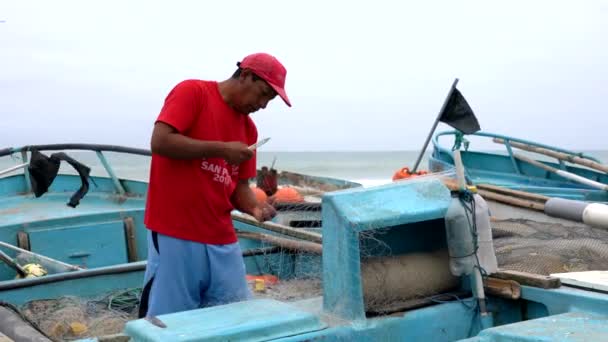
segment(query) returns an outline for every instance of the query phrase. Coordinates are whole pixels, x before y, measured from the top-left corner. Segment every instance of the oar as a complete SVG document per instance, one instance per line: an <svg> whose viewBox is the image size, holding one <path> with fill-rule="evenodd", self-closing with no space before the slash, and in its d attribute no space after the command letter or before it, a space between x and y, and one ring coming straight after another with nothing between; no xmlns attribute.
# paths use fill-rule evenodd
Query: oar
<svg viewBox="0 0 608 342"><path fill-rule="evenodd" d="M3 247L37 260L44 261L60 267L65 268L71 271L83 270L84 269L76 265L68 264L55 259L50 258L43 255L32 252L4 242L0 241L0 247Z"/></svg>
<svg viewBox="0 0 608 342"><path fill-rule="evenodd" d="M540 211L544 211L545 207L544 203L522 198L504 194L497 193L492 191L483 190L479 189L478 192L483 198L511 205Z"/></svg>
<svg viewBox="0 0 608 342"><path fill-rule="evenodd" d="M9 256L7 254L0 250L0 260L4 261L7 265L14 269L20 276L25 277L27 276L27 274L23 268L18 264Z"/></svg>
<svg viewBox="0 0 608 342"><path fill-rule="evenodd" d="M608 173L608 165L601 164L589 159L565 153L554 151L548 149L517 142L509 141L509 144L514 147L524 150L541 154L556 158L557 159L574 163L588 167L603 172ZM500 144L505 144L504 139L494 138L493 141Z"/></svg>
<svg viewBox="0 0 608 342"><path fill-rule="evenodd" d="M514 197L518 197L523 199L541 202L543 203L547 201L550 197L534 193L519 190L515 190L508 188L503 187L489 184L475 184L478 189L490 191L497 193Z"/></svg>
<svg viewBox="0 0 608 342"><path fill-rule="evenodd" d="M587 185L601 190L608 191L608 185L594 181L589 179L566 171L560 170L539 162L530 158L517 154L513 154L514 157L518 159L529 163L533 165L543 169L579 183Z"/></svg>

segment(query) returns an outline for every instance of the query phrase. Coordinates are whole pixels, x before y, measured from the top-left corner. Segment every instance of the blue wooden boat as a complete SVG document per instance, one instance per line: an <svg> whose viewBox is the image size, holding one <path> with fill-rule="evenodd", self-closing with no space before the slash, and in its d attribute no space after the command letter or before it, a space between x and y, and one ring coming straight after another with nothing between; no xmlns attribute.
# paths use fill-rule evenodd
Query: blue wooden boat
<svg viewBox="0 0 608 342"><path fill-rule="evenodd" d="M593 157L585 154L512 137L497 134L482 132L478 132L468 136L472 140L478 137L495 140L499 139L504 142L504 153L488 152L478 150L472 145L462 152L462 157L467 176L474 184L488 184L510 189L534 193L546 196L593 202L608 202L608 191L596 189L585 184L577 183L525 161L520 160L515 157L515 144L537 147L573 156L580 157L596 162L602 163ZM453 154L451 149L457 139L461 139L461 135L456 131L438 132L433 139L433 149L429 161L429 170L435 172L451 168L454 164ZM550 160L545 156L540 161L545 165L577 175L599 183L608 184L608 173L594 170L576 165L566 164L563 160L557 159Z"/></svg>
<svg viewBox="0 0 608 342"><path fill-rule="evenodd" d="M0 170L13 170L0 178L0 249L23 265L34 263L41 265L48 274L43 277L16 279L16 271L0 260L0 300L19 306L32 301L65 296L93 297L119 290L141 287L146 261L146 230L143 224L147 181L119 177L117 170L122 170L111 162L128 160L132 166L134 158L142 163L149 163L150 150L116 146L82 144L57 144L0 149ZM318 177L283 171L278 174L279 185L297 187L313 203L281 204L275 222L260 224L246 215L233 212L235 224L242 232L264 232L271 236L288 234L310 238L320 230L320 193L361 186L357 183L326 177ZM30 172L24 172L31 159L33 150L48 154L66 151L88 165L95 166L89 179L89 190L75 207L68 206L70 200L83 184L81 177L66 163L61 162L61 171L57 174L47 192L38 197L34 194ZM275 263L282 266L273 272L282 278L292 277L296 256L287 248L279 248L260 240L260 236L240 239L249 270L254 274L268 273ZM302 227L300 231L292 230L293 226ZM254 259L255 255L263 255L263 259ZM314 262L307 267L314 268Z"/></svg>
<svg viewBox="0 0 608 342"><path fill-rule="evenodd" d="M445 218L453 199L450 190L437 177L421 177L413 181L404 181L372 188L358 187L323 193L320 206L310 205L321 214L321 226L295 228L280 222L258 223L237 213L233 216L245 257L248 274L278 276L280 282L320 280L320 292L290 298L270 298L259 292L254 300L130 321L120 333L109 336L82 337L81 341L358 341L559 341L608 340L608 294L593 289L567 286L552 278L502 273L511 277L501 293L487 291L481 310L478 291L467 277L450 277L448 282L425 280L425 274L434 272L433 268L419 270L402 279L406 285L393 282L384 284L400 292L429 282L412 298L372 301L379 293L368 291L370 282L383 281L412 269L392 268L393 272L372 279L364 277L372 263L390 258L413 258L426 262L431 257L440 264L438 269L447 268ZM142 222L146 182L118 178L105 155L109 151L148 156L148 151L108 146L56 145L38 146L38 150L87 149L94 150L109 176L92 176L95 184L75 208L66 205L82 181L77 175L59 174L47 192L37 199L31 194L27 173L0 178L0 240L18 247L4 250L14 258L42 264L49 274L34 278L15 279L16 272L5 265L0 266L0 298L19 307L31 301L70 296L96 298L114 290L137 288L142 285L146 251L145 232ZM27 148L4 150L0 155L24 154L20 162L27 162ZM421 295L433 287L436 293Z"/></svg>

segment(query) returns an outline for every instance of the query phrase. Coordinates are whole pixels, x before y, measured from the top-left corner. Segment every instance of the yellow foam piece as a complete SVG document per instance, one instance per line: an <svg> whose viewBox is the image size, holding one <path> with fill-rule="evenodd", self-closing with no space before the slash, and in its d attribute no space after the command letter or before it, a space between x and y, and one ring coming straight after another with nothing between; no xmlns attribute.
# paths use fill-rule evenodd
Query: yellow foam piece
<svg viewBox="0 0 608 342"><path fill-rule="evenodd" d="M71 332L75 335L80 335L88 331L88 329L86 325L80 322L74 322L70 323L70 328Z"/></svg>

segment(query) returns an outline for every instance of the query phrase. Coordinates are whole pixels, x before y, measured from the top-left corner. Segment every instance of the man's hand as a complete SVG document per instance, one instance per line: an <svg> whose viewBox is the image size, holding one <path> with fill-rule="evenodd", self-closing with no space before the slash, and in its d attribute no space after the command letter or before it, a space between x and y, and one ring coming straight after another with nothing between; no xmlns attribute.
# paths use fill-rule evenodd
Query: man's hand
<svg viewBox="0 0 608 342"><path fill-rule="evenodd" d="M246 179L240 179L232 196L231 200L235 208L240 211L248 214L254 217L257 221L262 222L272 219L276 214L274 207L264 201L265 202L259 202L249 185L249 181Z"/></svg>
<svg viewBox="0 0 608 342"><path fill-rule="evenodd" d="M254 153L249 149L247 145L240 142L228 142L224 144L224 150L223 157L229 164L234 165L239 165L243 162L253 157Z"/></svg>
<svg viewBox="0 0 608 342"><path fill-rule="evenodd" d="M272 206L265 202L259 202L258 206L255 207L253 211L253 216L260 222L262 222L270 220L274 217L276 216L276 210Z"/></svg>

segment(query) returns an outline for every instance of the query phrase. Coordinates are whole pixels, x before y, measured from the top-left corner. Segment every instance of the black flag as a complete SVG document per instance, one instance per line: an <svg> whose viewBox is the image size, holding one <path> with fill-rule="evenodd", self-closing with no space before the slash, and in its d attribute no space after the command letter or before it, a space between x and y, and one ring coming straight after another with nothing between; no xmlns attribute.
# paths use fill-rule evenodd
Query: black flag
<svg viewBox="0 0 608 342"><path fill-rule="evenodd" d="M479 124L472 110L465 99L459 91L459 90L455 88L452 93L444 111L439 120L466 134L472 134L480 130Z"/></svg>

